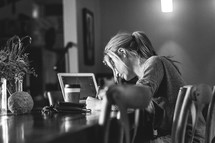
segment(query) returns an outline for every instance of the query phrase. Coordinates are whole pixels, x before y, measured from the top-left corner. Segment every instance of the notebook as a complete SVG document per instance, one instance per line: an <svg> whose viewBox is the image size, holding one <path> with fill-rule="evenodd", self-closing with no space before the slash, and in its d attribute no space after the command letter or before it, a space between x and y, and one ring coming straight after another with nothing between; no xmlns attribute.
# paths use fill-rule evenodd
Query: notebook
<svg viewBox="0 0 215 143"><path fill-rule="evenodd" d="M80 92L80 100L85 100L88 96L95 97L96 97L97 91L98 93L98 88L97 83L95 77L96 76L92 73L59 73L57 74L61 90L63 97L65 96L64 89L65 84L80 84L81 87Z"/></svg>

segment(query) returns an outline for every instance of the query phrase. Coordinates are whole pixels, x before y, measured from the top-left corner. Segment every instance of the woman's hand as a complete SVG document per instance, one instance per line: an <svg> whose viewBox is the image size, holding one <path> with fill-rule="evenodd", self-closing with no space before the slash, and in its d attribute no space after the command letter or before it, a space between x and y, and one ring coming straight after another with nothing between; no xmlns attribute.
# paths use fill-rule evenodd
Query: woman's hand
<svg viewBox="0 0 215 143"><path fill-rule="evenodd" d="M106 97L106 92L108 89L108 87L106 87L104 88L99 90L97 96L98 99L102 100L104 97L105 95Z"/></svg>
<svg viewBox="0 0 215 143"><path fill-rule="evenodd" d="M102 102L103 101L89 96L88 96L86 100L86 107L87 109L96 110L100 110L101 108Z"/></svg>

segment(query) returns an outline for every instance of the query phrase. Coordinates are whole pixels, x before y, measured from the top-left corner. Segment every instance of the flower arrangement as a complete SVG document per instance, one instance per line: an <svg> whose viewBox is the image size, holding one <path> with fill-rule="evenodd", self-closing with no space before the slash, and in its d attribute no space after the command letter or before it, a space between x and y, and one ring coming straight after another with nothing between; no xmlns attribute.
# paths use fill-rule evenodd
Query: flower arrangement
<svg viewBox="0 0 215 143"><path fill-rule="evenodd" d="M28 53L25 53L25 50L27 47L31 42L31 38L28 36L21 38L21 39L17 36L13 36L7 41L5 46L0 50L0 76L1 78L5 78L8 82L9 86L12 86L13 83L10 83L13 82L15 80L22 80L25 74L32 74L36 76L37 76L34 69L30 67L30 62L28 58ZM28 40L28 45L24 44L24 40L25 41Z"/></svg>

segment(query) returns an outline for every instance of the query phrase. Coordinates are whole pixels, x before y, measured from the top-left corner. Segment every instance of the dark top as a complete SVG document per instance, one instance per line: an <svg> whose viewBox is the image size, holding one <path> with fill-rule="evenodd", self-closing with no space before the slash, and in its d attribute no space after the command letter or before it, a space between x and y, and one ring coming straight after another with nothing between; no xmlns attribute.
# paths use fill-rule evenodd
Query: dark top
<svg viewBox="0 0 215 143"><path fill-rule="evenodd" d="M152 123L152 127L158 137L161 136L167 136L171 134L171 130L172 126L174 111L177 98L180 87L182 87L186 84L181 75L178 69L173 62L169 59L165 57L161 56L153 56L146 60L146 61L143 66L143 74L144 72L143 77L138 80L136 84L139 85L143 85L148 86L151 88L152 96L153 94L152 100L148 107L144 111L148 112ZM202 115L198 121L196 130L194 139L195 138L201 142L203 142L204 131L205 121ZM188 125L189 127L189 122ZM167 140L170 141L172 140Z"/></svg>

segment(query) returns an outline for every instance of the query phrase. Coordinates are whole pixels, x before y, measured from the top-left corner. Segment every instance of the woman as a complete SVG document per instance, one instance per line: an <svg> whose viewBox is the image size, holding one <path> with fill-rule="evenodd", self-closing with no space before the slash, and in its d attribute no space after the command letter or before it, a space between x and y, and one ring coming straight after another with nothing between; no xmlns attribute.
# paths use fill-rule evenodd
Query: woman
<svg viewBox="0 0 215 143"><path fill-rule="evenodd" d="M148 114L151 120L153 131L155 129L157 138L163 136L169 136L162 139L169 143L170 141L171 128L174 109L178 93L180 87L186 84L185 83L178 69L174 63L170 58L162 56L158 56L155 51L150 41L144 32L136 31L131 34L127 33L119 33L114 36L108 43L105 48L104 53L104 63L112 69L114 75L115 81L118 81L118 77L128 81L135 77L139 77L135 85L115 85L108 89L108 95L112 95L123 104L126 108L130 108L141 109L150 114ZM100 108L101 102L100 100L89 97L86 102L88 108L95 109L95 110Z"/></svg>

